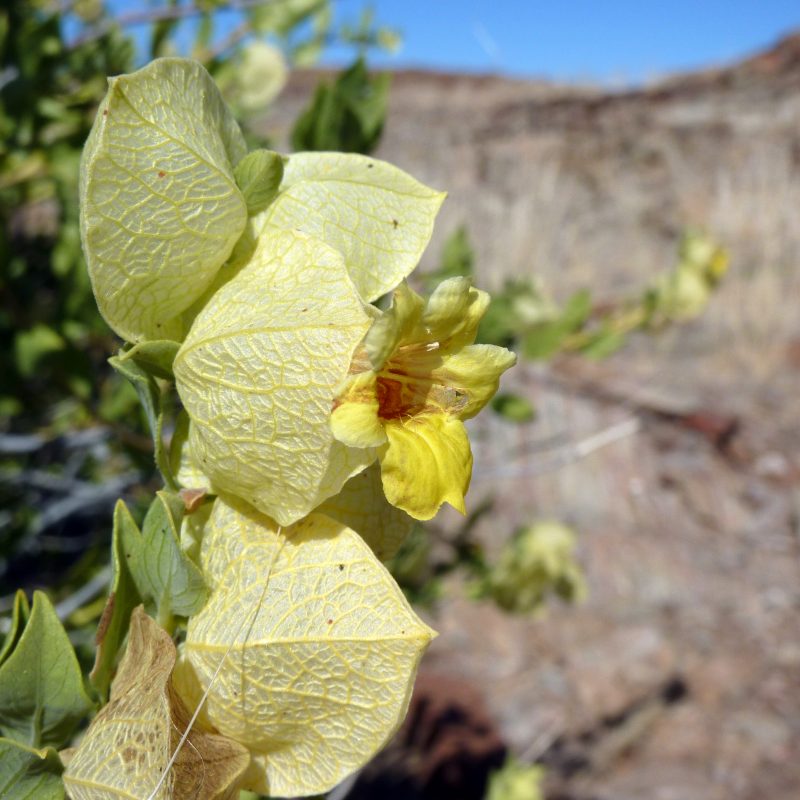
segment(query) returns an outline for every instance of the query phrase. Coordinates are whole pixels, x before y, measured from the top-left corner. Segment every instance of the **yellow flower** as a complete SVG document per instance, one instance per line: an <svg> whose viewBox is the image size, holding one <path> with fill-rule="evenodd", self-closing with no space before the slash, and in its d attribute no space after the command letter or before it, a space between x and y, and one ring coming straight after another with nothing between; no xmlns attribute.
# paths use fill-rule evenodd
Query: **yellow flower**
<svg viewBox="0 0 800 800"><path fill-rule="evenodd" d="M404 283L395 292L392 307L376 320L353 359L350 374L334 402L331 424L335 438L353 448L377 448L384 491L389 502L418 519L430 519L445 501L464 513L464 498L471 477L472 459L468 437L462 421L476 415L497 390L500 375L517 360L514 354L502 347L472 344L490 296L472 287L468 278L452 278L440 284L426 303Z"/></svg>

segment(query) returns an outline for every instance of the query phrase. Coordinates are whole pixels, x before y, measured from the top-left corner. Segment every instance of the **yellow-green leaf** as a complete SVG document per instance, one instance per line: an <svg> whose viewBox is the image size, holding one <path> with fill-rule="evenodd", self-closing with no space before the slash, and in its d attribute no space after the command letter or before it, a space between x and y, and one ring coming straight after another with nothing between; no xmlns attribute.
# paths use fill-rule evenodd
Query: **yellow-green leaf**
<svg viewBox="0 0 800 800"><path fill-rule="evenodd" d="M434 221L445 195L422 184L398 168L377 159L357 154L331 153L298 153L288 157L279 194L266 211L255 219L257 231L273 226L285 229L297 229L321 239L341 252L354 283L363 298L370 303L393 288L415 268L432 234Z"/></svg>
<svg viewBox="0 0 800 800"><path fill-rule="evenodd" d="M94 666L89 676L90 682L102 698L106 698L118 652L127 633L132 610L142 601L129 568L123 545L139 536L138 528L123 500L118 500L114 510L112 541L112 555L113 575L110 594L99 624L95 642L97 647Z"/></svg>
<svg viewBox="0 0 800 800"><path fill-rule="evenodd" d="M187 489L203 490L207 493L214 493L209 479L200 468L192 454L189 444L189 438L190 420L188 414L182 409L177 418L170 445L169 458L172 472L179 486Z"/></svg>
<svg viewBox="0 0 800 800"><path fill-rule="evenodd" d="M132 359L139 367L153 376L168 380L173 380L172 365L180 345L178 342L167 340L150 340L136 345L129 350L120 352L116 359L123 363Z"/></svg>
<svg viewBox="0 0 800 800"><path fill-rule="evenodd" d="M247 217L246 204L234 181L233 168L247 151L242 135L211 77L199 63L184 59L158 59L137 72L111 79L84 151L81 167L81 232L91 280L100 311L114 331L129 341L183 338L178 315L202 295L243 231Z"/></svg>
<svg viewBox="0 0 800 800"><path fill-rule="evenodd" d="M161 389L149 369L144 367L133 358L124 359L125 352L121 354L108 359L109 365L129 381L135 390L147 418L153 440L155 462L167 486L175 490L175 484L168 455L164 446L162 435L164 417L161 399Z"/></svg>
<svg viewBox="0 0 800 800"><path fill-rule="evenodd" d="M127 649L112 687L110 700L96 716L77 749L72 753L63 777L71 800L131 800L191 798L195 800L220 800L236 797L239 780L249 761L246 750L240 745L195 725L171 767L168 763L178 747L191 715L174 690L171 678L177 653L171 637L138 607L132 615ZM169 772L161 783L162 776L169 767Z"/></svg>
<svg viewBox="0 0 800 800"><path fill-rule="evenodd" d="M347 373L354 350L368 328L370 316L349 278L341 255L326 244L297 232L274 230L259 237L258 246L249 263L232 280L219 289L197 317L174 363L177 389L191 420L189 444L193 459L217 490L240 496L284 525L293 523L340 489L346 480L375 459L370 450L351 450L334 440L328 423L336 389Z"/></svg>
<svg viewBox="0 0 800 800"><path fill-rule="evenodd" d="M140 533L134 523L121 528L127 564L142 600L153 600L161 618L174 614L187 616L198 611L206 600L207 593L202 573L181 548L181 524L185 507L180 497L160 490L149 508Z"/></svg>
<svg viewBox="0 0 800 800"><path fill-rule="evenodd" d="M203 554L214 554L214 563L205 567L216 574L215 588L204 610L190 619L182 664L176 672L176 684L191 707L210 686L205 708L208 720L223 734L249 746L254 762L243 787L272 796L302 796L325 792L372 757L396 730L405 715L418 662L434 633L414 614L394 580L357 533L324 515L314 514L281 533L270 519L242 506L227 509L219 497L203 542ZM224 564L220 552L230 559Z"/></svg>
<svg viewBox="0 0 800 800"><path fill-rule="evenodd" d="M283 157L274 151L259 149L250 153L242 159L237 166L234 173L238 185L244 196L249 214L254 215L265 209L276 195L283 176Z"/></svg>

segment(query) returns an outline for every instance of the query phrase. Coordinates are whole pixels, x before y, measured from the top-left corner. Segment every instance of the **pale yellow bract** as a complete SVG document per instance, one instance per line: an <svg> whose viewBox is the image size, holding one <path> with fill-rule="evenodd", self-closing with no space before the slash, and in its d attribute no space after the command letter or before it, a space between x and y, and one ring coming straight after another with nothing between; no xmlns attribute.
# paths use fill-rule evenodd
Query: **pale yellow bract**
<svg viewBox="0 0 800 800"><path fill-rule="evenodd" d="M137 72L110 79L109 88L83 152L81 168L81 235L91 280L100 311L110 326L126 340L136 342L145 339L181 339L183 331L179 315L203 294L244 230L247 219L246 204L234 181L233 168L247 151L244 139L212 79L199 63L182 59L158 59Z"/></svg>
<svg viewBox="0 0 800 800"><path fill-rule="evenodd" d="M189 445L195 464L205 472L216 489L240 496L285 526L298 520L340 489L347 479L374 461L374 452L349 449L335 440L328 425L334 392L347 373L354 350L367 331L372 317L350 280L341 254L321 241L294 231L272 230L262 235L247 266L215 293L197 317L174 363L177 389L191 419Z"/></svg>
<svg viewBox="0 0 800 800"><path fill-rule="evenodd" d="M288 157L279 194L269 207L252 220L256 234L269 228L298 229L321 239L341 252L351 278L364 300L371 302L391 290L415 268L431 237L435 218L447 194L428 188L397 167L377 159L357 154L331 153L299 153Z"/></svg>
<svg viewBox="0 0 800 800"><path fill-rule="evenodd" d="M345 484L340 492L323 503L317 510L337 520L360 534L381 561L387 561L393 557L410 533L415 523L414 519L405 512L389 503L384 493L381 481L381 472L379 464L374 463L365 470L352 478Z"/></svg>
<svg viewBox="0 0 800 800"><path fill-rule="evenodd" d="M324 792L368 761L396 730L405 715L418 662L434 633L414 614L396 583L356 532L318 513L281 532L271 520L240 503L217 498L202 544L202 563L212 589L208 604L189 621L183 660L176 674L176 684L191 707L210 686L204 713L216 729L249 747L254 760L244 787L273 796L302 796Z"/></svg>

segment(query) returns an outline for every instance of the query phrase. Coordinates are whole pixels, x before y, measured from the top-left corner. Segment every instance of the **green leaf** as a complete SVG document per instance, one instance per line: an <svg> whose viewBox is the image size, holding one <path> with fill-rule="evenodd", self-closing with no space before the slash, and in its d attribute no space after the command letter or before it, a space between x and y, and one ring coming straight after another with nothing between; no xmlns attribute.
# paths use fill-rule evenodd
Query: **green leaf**
<svg viewBox="0 0 800 800"><path fill-rule="evenodd" d="M10 628L7 633L0 649L0 666L5 661L15 648L30 617L30 609L26 595L22 590L18 590L15 595Z"/></svg>
<svg viewBox="0 0 800 800"><path fill-rule="evenodd" d="M275 33L281 36L286 36L289 32L306 19L315 14L328 5L329 0L284 0L280 2L258 3L250 12L251 22L255 31L262 33Z"/></svg>
<svg viewBox="0 0 800 800"><path fill-rule="evenodd" d="M40 749L30 748L8 739L0 738L0 796L5 800L62 800L65 796L65 790L61 775L63 767L56 751L51 748Z"/></svg>
<svg viewBox="0 0 800 800"><path fill-rule="evenodd" d="M560 318L561 323L567 332L571 333L580 328L587 320L591 312L591 295L588 290L582 289L572 295L569 299Z"/></svg>
<svg viewBox="0 0 800 800"><path fill-rule="evenodd" d="M38 590L34 595L31 615L15 649L0 668L0 734L35 747L50 745L58 747L68 739L77 724L93 706L85 691L78 661L64 629L46 595Z"/></svg>
<svg viewBox="0 0 800 800"><path fill-rule="evenodd" d="M125 358L124 354L109 358L109 364L132 384L145 411L153 439L155 462L167 486L174 490L178 490L172 473L168 454L163 442L162 430L163 426L163 415L160 390L155 380L151 374L134 360Z"/></svg>
<svg viewBox="0 0 800 800"><path fill-rule="evenodd" d="M580 290L571 296L559 317L551 322L547 322L533 327L525 334L522 344L523 355L530 359L545 359L554 355L558 352L567 336L581 328L588 318L591 311L591 294L586 290Z"/></svg>
<svg viewBox="0 0 800 800"><path fill-rule="evenodd" d="M173 473L178 483L182 489L202 490L208 493L214 493L208 478L200 468L192 454L189 444L190 419L185 410L181 410L177 417L170 445L170 462Z"/></svg>
<svg viewBox="0 0 800 800"><path fill-rule="evenodd" d="M173 614L189 616L200 610L205 602L207 595L204 579L200 570L183 551L180 544L180 527L184 512L184 502L176 495L162 491L157 494L146 515L141 534L132 519L126 519L120 530L125 558L140 598L154 601L160 619L168 619Z"/></svg>
<svg viewBox="0 0 800 800"><path fill-rule="evenodd" d="M284 168L284 178L278 195L267 210L253 220L256 236L274 227L286 230L297 230L318 238L342 254L350 276L364 300L371 302L396 286L415 268L432 234L434 220L446 195L421 184L405 172L385 162L359 155L338 153L299 153L289 157Z"/></svg>
<svg viewBox="0 0 800 800"><path fill-rule="evenodd" d="M109 686L112 678L118 652L127 633L132 610L142 602L129 568L123 543L133 541L139 533L138 528L126 506L122 500L118 500L114 512L112 543L112 555L113 575L110 594L99 624L96 639L97 648L94 666L89 676L90 682L103 700L107 700Z"/></svg>
<svg viewBox="0 0 800 800"><path fill-rule="evenodd" d="M369 153L377 146L383 127L386 114L390 81L388 73L370 76L363 58L359 58L354 64L338 76L333 84L320 84L309 107L300 115L292 132L291 141L294 150L327 151Z"/></svg>
<svg viewBox="0 0 800 800"><path fill-rule="evenodd" d="M46 356L64 349L65 343L62 337L51 328L43 324L38 324L29 330L18 332L14 339L15 360L17 368L23 377L31 377L36 371L40 363Z"/></svg>
<svg viewBox="0 0 800 800"><path fill-rule="evenodd" d="M611 330L599 330L579 351L588 358L599 360L612 354L621 348L625 343L625 337L622 333Z"/></svg>
<svg viewBox="0 0 800 800"><path fill-rule="evenodd" d="M512 422L516 422L521 423L531 421L535 416L535 409L528 399L522 396L513 394L500 394L493 398L491 405L494 411Z"/></svg>
<svg viewBox="0 0 800 800"><path fill-rule="evenodd" d="M559 321L543 324L535 327L524 335L521 344L522 353L524 357L533 360L549 358L557 353L568 333L564 325Z"/></svg>
<svg viewBox="0 0 800 800"><path fill-rule="evenodd" d="M291 52L291 60L296 68L308 68L314 66L319 60L325 49L325 40L322 38L316 38L301 43Z"/></svg>
<svg viewBox="0 0 800 800"><path fill-rule="evenodd" d="M187 59L167 58L154 61L138 72L109 79L109 91L101 106L83 153L80 187L82 241L92 285L101 313L117 334L130 341L182 338L182 327L178 316L203 293L243 232L247 217L245 202L234 181L233 169L247 151L243 137L211 77L199 63Z"/></svg>
<svg viewBox="0 0 800 800"><path fill-rule="evenodd" d="M129 350L123 352L118 356L121 362L132 360L145 371L156 377L172 381L174 376L171 368L181 343L169 340L156 340L139 343Z"/></svg>
<svg viewBox="0 0 800 800"><path fill-rule="evenodd" d="M254 215L262 211L270 204L277 194L283 175L283 157L276 152L260 149L249 153L237 166L234 173L238 185L246 201L248 214Z"/></svg>

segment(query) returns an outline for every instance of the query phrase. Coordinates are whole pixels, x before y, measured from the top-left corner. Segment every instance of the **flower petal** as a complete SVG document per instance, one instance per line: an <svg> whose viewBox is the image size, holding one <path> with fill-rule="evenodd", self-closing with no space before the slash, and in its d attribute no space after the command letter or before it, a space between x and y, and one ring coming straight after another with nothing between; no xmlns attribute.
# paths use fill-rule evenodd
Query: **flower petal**
<svg viewBox="0 0 800 800"><path fill-rule="evenodd" d="M389 502L416 518L423 520L432 518L445 501L461 512L465 512L464 496L468 489L472 467L472 456L466 431L461 421L442 414L431 414L386 422L386 428L389 444L380 456L383 487Z"/></svg>
<svg viewBox="0 0 800 800"><path fill-rule="evenodd" d="M470 345L454 354L445 356L442 364L431 371L430 378L434 383L448 386L461 400L453 405L453 412L462 420L475 416L486 404L498 389L500 375L516 362L516 355L505 348L492 345Z"/></svg>
<svg viewBox="0 0 800 800"><path fill-rule="evenodd" d="M454 277L446 280L439 284L429 298L421 322L430 340L440 342L440 350L453 351L470 344L474 341L480 321L486 311L490 299L488 294L473 287L468 277Z"/></svg>
<svg viewBox="0 0 800 800"><path fill-rule="evenodd" d="M347 446L360 448L377 447L386 443L386 435L378 417L379 405L376 390L377 377L371 370L352 377L349 381L345 390L339 397L335 408L331 415L331 428L335 438Z"/></svg>
<svg viewBox="0 0 800 800"><path fill-rule="evenodd" d="M403 281L395 290L391 307L376 319L365 338L364 344L372 367L376 371L382 368L385 362L404 340L413 340L425 307L424 300Z"/></svg>

